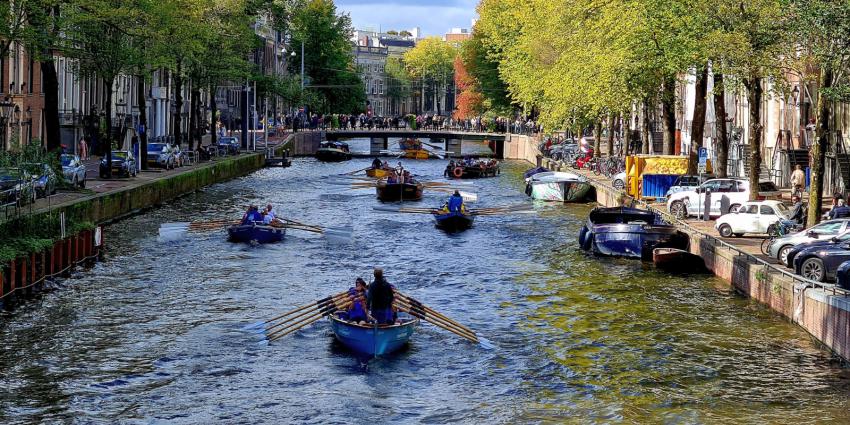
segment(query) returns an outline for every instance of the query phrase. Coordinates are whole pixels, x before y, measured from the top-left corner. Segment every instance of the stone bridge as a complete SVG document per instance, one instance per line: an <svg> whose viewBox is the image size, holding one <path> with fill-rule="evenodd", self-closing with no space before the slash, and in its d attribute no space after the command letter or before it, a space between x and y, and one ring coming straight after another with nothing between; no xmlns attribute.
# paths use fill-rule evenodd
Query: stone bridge
<svg viewBox="0 0 850 425"><path fill-rule="evenodd" d="M462 157L461 147L463 141L494 141L495 150L494 154L498 158L503 158L505 134L493 133L470 132L447 130L373 129L355 129L353 130L325 130L325 136L326 140L334 140L356 138L371 138L370 155L379 155L382 150L388 150L388 138L414 138L422 140L428 139L427 144L442 144L450 157Z"/></svg>

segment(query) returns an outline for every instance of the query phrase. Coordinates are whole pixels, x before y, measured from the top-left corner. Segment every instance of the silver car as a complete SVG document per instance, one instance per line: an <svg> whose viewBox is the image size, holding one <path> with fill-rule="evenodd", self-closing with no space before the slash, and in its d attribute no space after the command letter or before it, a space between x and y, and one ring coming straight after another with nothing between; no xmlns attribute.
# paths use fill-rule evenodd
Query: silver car
<svg viewBox="0 0 850 425"><path fill-rule="evenodd" d="M820 239L827 239L849 230L848 225L850 219L836 219L822 222L808 229L795 233L779 237L773 240L767 248L768 255L777 259L783 264L785 264L788 253L793 247L799 244Z"/></svg>
<svg viewBox="0 0 850 425"><path fill-rule="evenodd" d="M85 166L77 155L69 154L62 154L60 159L63 171L64 179L68 184L82 188L84 188L86 183L86 168Z"/></svg>

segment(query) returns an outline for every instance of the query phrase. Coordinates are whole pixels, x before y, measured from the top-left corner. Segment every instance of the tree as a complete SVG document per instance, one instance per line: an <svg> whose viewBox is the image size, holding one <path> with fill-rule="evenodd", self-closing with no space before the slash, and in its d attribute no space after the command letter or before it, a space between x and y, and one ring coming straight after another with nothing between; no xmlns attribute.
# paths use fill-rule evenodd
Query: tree
<svg viewBox="0 0 850 425"><path fill-rule="evenodd" d="M331 113L355 113L363 111L365 107L365 90L354 66L350 38L353 31L350 17L346 14L337 14L333 0L309 0L293 13L291 46L300 46L304 42L304 52L305 72L310 80L307 88L316 94L317 103L311 106L316 110ZM300 73L301 50L296 48L295 55L289 65L292 73Z"/></svg>
<svg viewBox="0 0 850 425"><path fill-rule="evenodd" d="M484 45L482 32L473 28L471 37L462 44L460 54L464 66L470 77L474 79L482 99L481 109L492 111L498 115L510 115L512 107L507 87L499 74L498 63L490 58Z"/></svg>
<svg viewBox="0 0 850 425"><path fill-rule="evenodd" d="M67 33L62 48L67 56L75 59L80 75L99 78L104 82L105 128L101 150L109 164L112 160L112 108L113 86L116 76L134 71L141 58L134 39L141 36L141 30L144 26L145 17L134 0L73 0L65 15L67 19ZM107 177L111 177L111 167L107 167Z"/></svg>
<svg viewBox="0 0 850 425"><path fill-rule="evenodd" d="M793 0L790 5L794 33L801 44L796 51L800 58L798 74L803 77L803 83L816 79L818 89L817 96L816 141L811 150L811 178L809 191L808 226L812 226L820 221L822 211L823 183L825 168L825 154L829 144L829 139L833 132L833 114L836 102L850 100L850 31L850 1L809 0Z"/></svg>
<svg viewBox="0 0 850 425"><path fill-rule="evenodd" d="M403 37L408 37L412 36L412 33L406 30L403 30L399 32L399 35Z"/></svg>
<svg viewBox="0 0 850 425"><path fill-rule="evenodd" d="M412 92L412 84L410 75L405 68L402 59L395 57L388 57L385 65L386 87L386 91L387 97L390 102L390 109L395 113L399 113L399 104L402 99L406 99L410 97Z"/></svg>
<svg viewBox="0 0 850 425"><path fill-rule="evenodd" d="M398 35L398 32L394 30L389 30L385 32L387 33L385 34L392 35Z"/></svg>
<svg viewBox="0 0 850 425"><path fill-rule="evenodd" d="M456 109L452 116L457 119L467 119L475 117L483 112L484 97L480 91L478 81L468 73L462 57L459 55L455 58L454 65L454 73L455 85L458 92L457 96Z"/></svg>
<svg viewBox="0 0 850 425"><path fill-rule="evenodd" d="M428 93L433 96L437 115L442 115L442 110L440 106L440 94L445 92L445 87L451 82L454 61L457 51L453 45L444 42L438 37L429 37L418 42L416 46L404 54L405 67L413 77L419 79L421 83L429 88Z"/></svg>

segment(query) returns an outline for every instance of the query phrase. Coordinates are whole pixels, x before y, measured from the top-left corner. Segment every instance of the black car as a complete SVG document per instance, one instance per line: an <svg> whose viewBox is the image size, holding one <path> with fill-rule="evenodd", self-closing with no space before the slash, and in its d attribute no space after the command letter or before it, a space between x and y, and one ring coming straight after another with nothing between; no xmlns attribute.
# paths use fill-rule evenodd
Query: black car
<svg viewBox="0 0 850 425"><path fill-rule="evenodd" d="M112 162L111 167L113 176L118 176L135 177L137 174L137 163L132 153L128 151L112 151ZM107 158L105 155L100 163L99 170L100 178L107 178L109 165L107 163Z"/></svg>
<svg viewBox="0 0 850 425"><path fill-rule="evenodd" d="M36 201L36 192L32 176L24 170L17 168L0 168L0 204L4 205L16 203L19 207Z"/></svg>
<svg viewBox="0 0 850 425"><path fill-rule="evenodd" d="M237 155L239 154L241 145L239 139L235 137L231 137L220 137L217 142L219 154Z"/></svg>
<svg viewBox="0 0 850 425"><path fill-rule="evenodd" d="M838 267L846 261L850 260L850 241L836 241L833 243L812 246L802 250L795 255L793 261L795 273L812 280L822 282L835 280Z"/></svg>

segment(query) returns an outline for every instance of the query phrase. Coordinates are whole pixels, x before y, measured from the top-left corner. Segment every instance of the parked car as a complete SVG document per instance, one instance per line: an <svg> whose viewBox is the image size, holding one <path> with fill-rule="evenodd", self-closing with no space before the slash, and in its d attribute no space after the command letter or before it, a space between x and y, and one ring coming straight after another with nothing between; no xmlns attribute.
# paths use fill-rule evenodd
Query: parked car
<svg viewBox="0 0 850 425"><path fill-rule="evenodd" d="M811 248L827 245L837 244L844 242L850 242L850 231L848 231L832 237L826 237L809 241L799 244L788 251L784 264L788 267L792 269L794 268L794 262L797 255Z"/></svg>
<svg viewBox="0 0 850 425"><path fill-rule="evenodd" d="M130 151L112 151L112 162L111 166L113 175L131 177L135 177L137 174L137 162L133 155ZM109 166L105 155L100 163L99 170L99 174L101 178L106 178Z"/></svg>
<svg viewBox="0 0 850 425"><path fill-rule="evenodd" d="M170 169L175 167L175 158L169 145L165 143L149 143L147 146L147 162L148 166L155 166L166 169Z"/></svg>
<svg viewBox="0 0 850 425"><path fill-rule="evenodd" d="M729 214L721 216L716 220L715 227L722 237L741 236L746 233L767 233L768 228L776 223L780 220L787 220L790 216L790 211L781 201L756 201L752 202L746 202L737 210Z"/></svg>
<svg viewBox="0 0 850 425"><path fill-rule="evenodd" d="M665 195L665 197L669 197L673 194L688 190L692 190L697 187L702 183L714 177L710 175L680 175L676 180L672 186L668 190Z"/></svg>
<svg viewBox="0 0 850 425"><path fill-rule="evenodd" d="M22 206L36 202L36 193L33 182L32 176L25 170L18 168L0 168L0 202L4 205L13 203Z"/></svg>
<svg viewBox="0 0 850 425"><path fill-rule="evenodd" d="M58 182L58 177L50 165L45 163L26 163L21 166L32 176L33 184L37 198L42 198L56 193L56 189Z"/></svg>
<svg viewBox="0 0 850 425"><path fill-rule="evenodd" d="M739 209L741 205L749 200L750 194L749 181L742 179L730 179L714 179L708 180L692 190L686 190L673 194L668 198L667 205L668 211L677 218L682 219L688 216L701 216L707 190L711 191L711 204L709 210L709 216L716 217ZM771 181L759 182L758 194L757 199L762 200L779 200L782 194Z"/></svg>
<svg viewBox="0 0 850 425"><path fill-rule="evenodd" d="M69 184L76 187L84 188L86 184L86 167L77 155L69 154L62 154L60 160L62 167L64 180Z"/></svg>
<svg viewBox="0 0 850 425"><path fill-rule="evenodd" d="M768 255L775 258L783 264L786 264L788 254L795 246L809 242L819 240L826 240L843 233L848 230L848 223L850 223L850 219L836 219L820 223L808 229L776 238L768 245L767 250Z"/></svg>
<svg viewBox="0 0 850 425"><path fill-rule="evenodd" d="M239 155L241 145L239 139L235 137L220 137L217 142L219 151L219 154Z"/></svg>
<svg viewBox="0 0 850 425"><path fill-rule="evenodd" d="M612 181L612 186L616 189L621 190L625 188L626 178L626 174L625 172L621 172L613 176Z"/></svg>
<svg viewBox="0 0 850 425"><path fill-rule="evenodd" d="M846 261L850 260L850 241L835 241L835 243L813 246L800 251L795 257L793 261L795 273L809 279L821 282L830 281L834 281L836 276L836 272L839 266Z"/></svg>

